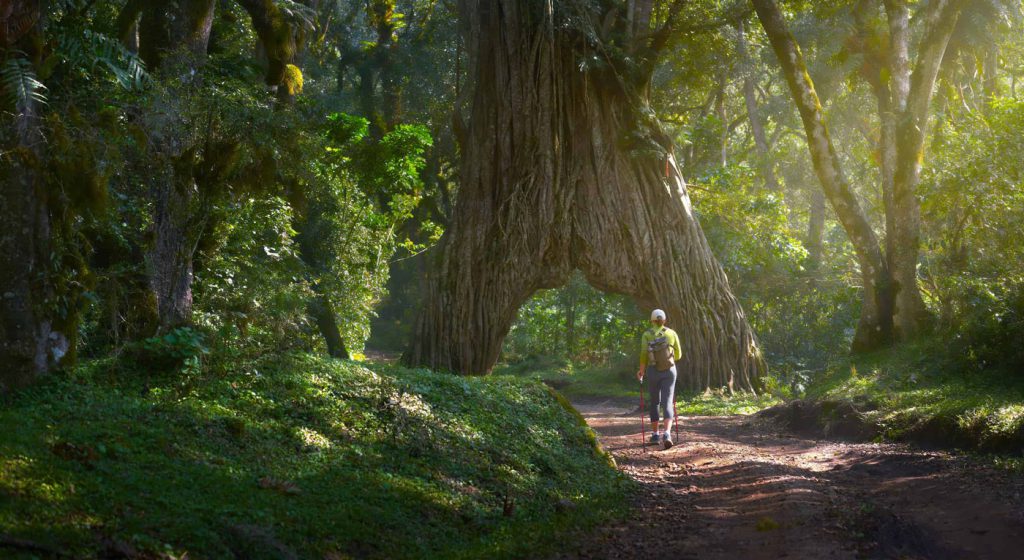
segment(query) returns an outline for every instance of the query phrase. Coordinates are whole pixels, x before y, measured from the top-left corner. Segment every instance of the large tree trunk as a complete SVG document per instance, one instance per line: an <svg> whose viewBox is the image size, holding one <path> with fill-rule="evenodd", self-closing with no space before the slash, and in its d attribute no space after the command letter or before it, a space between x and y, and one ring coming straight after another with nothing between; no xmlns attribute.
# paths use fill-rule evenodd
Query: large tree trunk
<svg viewBox="0 0 1024 560"><path fill-rule="evenodd" d="M236 0L250 16L253 27L257 34L267 63L265 82L275 93L278 107L291 105L294 101L297 91L294 84L288 80L287 68L292 62L297 53L298 46L293 29L274 0Z"/></svg>
<svg viewBox="0 0 1024 560"><path fill-rule="evenodd" d="M816 173L826 196L855 249L864 285L861 315L852 346L855 351L869 350L888 344L892 338L892 299L888 268L877 237L853 193L844 175L827 127L821 105L798 46L787 28L784 18L773 0L753 0L754 7L778 58L793 98L799 110L806 133L808 147Z"/></svg>
<svg viewBox="0 0 1024 560"><path fill-rule="evenodd" d="M49 214L42 191L38 157L43 144L34 102L28 101L12 119L5 118L7 129L4 133L0 204L0 222L3 226L0 235L0 364L0 393L27 385L49 370L66 349L66 336L53 330L48 311L50 304L49 297L48 260L51 250Z"/></svg>
<svg viewBox="0 0 1024 560"><path fill-rule="evenodd" d="M664 308L684 347L681 373L690 386L755 389L766 368L754 336L722 270L712 254L697 221L673 157L654 141L661 135L644 117L647 77L636 83L617 82L613 71L580 71L581 38L563 25L562 4L548 5L528 0L462 0L461 16L476 78L476 90L461 172L461 187L453 221L443 240L406 362L468 374L489 373L520 305L537 289L563 285L574 268L582 270L591 284L602 290L632 295L644 306Z"/></svg>
<svg viewBox="0 0 1024 560"><path fill-rule="evenodd" d="M289 201L296 214L293 224L296 231L300 257L306 267L312 274L311 280L313 295L307 304L307 311L316 324L323 338L330 356L342 359L349 359L350 355L343 340L332 303L319 282L330 269L322 252L317 250L316 237L325 218L320 207L310 204L306 192L306 186L294 181L289 192Z"/></svg>
<svg viewBox="0 0 1024 560"><path fill-rule="evenodd" d="M71 350L68 336L55 326L49 265L53 248L50 220L41 170L45 146L41 119L35 99L21 99L13 112L4 115L0 135L0 240L0 394L28 385L56 365ZM0 16L0 47L6 48L14 45L26 34L38 30L42 16L37 2L12 2ZM25 49L32 52L30 39Z"/></svg>

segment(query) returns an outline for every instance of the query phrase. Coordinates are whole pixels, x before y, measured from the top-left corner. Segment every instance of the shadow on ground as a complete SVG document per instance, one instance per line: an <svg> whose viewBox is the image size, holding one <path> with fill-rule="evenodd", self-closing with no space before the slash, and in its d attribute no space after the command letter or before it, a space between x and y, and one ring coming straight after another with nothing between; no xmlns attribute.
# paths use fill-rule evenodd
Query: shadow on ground
<svg viewBox="0 0 1024 560"><path fill-rule="evenodd" d="M960 558L1017 559L1024 548L1024 482L1021 477L983 466L978 460L939 452L921 451L893 444L850 443L801 437L748 416L682 418L677 445L668 451L641 446L639 416L622 402L592 402L577 406L614 456L622 470L642 485L632 515L625 523L603 528L579 539L579 547L559 558L650 558L697 559L838 558L947 559Z"/></svg>

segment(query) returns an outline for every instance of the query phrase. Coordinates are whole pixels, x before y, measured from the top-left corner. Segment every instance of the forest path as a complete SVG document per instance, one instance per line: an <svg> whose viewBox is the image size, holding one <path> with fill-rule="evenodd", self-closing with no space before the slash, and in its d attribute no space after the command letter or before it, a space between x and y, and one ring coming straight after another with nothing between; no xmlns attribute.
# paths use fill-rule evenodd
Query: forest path
<svg viewBox="0 0 1024 560"><path fill-rule="evenodd" d="M809 558L995 559L1024 557L1024 477L982 465L977 459L912 449L901 445L848 443L799 437L750 417L682 417L676 446L667 451L651 445L642 450L639 415L613 403L576 405L623 471L643 486L626 522L602 528L582 538L577 549L558 558L730 559Z"/></svg>

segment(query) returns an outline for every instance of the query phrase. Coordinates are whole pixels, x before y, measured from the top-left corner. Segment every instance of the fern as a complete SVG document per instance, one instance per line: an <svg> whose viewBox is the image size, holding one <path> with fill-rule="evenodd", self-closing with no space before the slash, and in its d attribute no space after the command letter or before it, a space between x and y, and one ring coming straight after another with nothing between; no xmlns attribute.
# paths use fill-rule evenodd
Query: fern
<svg viewBox="0 0 1024 560"><path fill-rule="evenodd" d="M67 29L58 35L58 51L68 64L74 67L86 68L93 72L99 66L105 67L122 87L129 90L138 90L144 87L148 79L143 61L134 53L130 52L118 41L103 34L86 29L71 30Z"/></svg>
<svg viewBox="0 0 1024 560"><path fill-rule="evenodd" d="M46 87L37 77L30 61L21 53L16 53L21 56L13 56L7 59L0 68L0 85L2 85L5 102L14 106L17 112L23 112L32 102L46 104Z"/></svg>
<svg viewBox="0 0 1024 560"><path fill-rule="evenodd" d="M295 0L276 0L276 4L287 22L291 25L308 29L312 29L315 27L316 15L316 11L312 8Z"/></svg>

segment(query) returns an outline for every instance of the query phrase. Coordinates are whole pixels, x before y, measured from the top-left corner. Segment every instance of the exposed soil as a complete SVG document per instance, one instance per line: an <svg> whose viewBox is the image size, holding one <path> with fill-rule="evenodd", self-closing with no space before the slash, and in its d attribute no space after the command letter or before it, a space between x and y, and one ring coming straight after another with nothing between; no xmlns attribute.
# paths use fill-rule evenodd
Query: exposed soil
<svg viewBox="0 0 1024 560"><path fill-rule="evenodd" d="M762 419L751 417L682 417L675 448L641 447L639 415L627 408L605 403L576 405L624 472L643 485L627 521L600 529L580 539L578 549L559 558L730 559L794 558L1013 559L1024 557L1024 477L985 465L981 460L941 452L917 450L901 445L831 441L796 435Z"/></svg>

